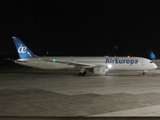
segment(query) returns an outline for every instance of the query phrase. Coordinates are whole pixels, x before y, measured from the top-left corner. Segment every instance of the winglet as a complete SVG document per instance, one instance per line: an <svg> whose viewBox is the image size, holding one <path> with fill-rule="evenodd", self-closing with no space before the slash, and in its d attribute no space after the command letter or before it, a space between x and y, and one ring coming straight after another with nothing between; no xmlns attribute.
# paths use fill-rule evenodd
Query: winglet
<svg viewBox="0 0 160 120"><path fill-rule="evenodd" d="M24 43L17 37L12 36L12 38L14 42L16 48L20 58L22 59L25 58L29 58L36 57L36 56Z"/></svg>

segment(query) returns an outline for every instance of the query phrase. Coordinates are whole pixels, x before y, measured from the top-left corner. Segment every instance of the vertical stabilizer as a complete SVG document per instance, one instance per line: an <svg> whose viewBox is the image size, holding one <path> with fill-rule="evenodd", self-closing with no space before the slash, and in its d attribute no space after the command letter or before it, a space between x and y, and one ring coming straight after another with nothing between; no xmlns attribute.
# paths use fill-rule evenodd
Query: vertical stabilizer
<svg viewBox="0 0 160 120"><path fill-rule="evenodd" d="M153 60L157 59L155 55L152 51L151 49L149 55L150 53L150 59Z"/></svg>
<svg viewBox="0 0 160 120"><path fill-rule="evenodd" d="M29 58L36 57L36 55L23 43L18 37L14 37L14 35L12 38L14 42L16 48L20 58L22 59L25 58Z"/></svg>

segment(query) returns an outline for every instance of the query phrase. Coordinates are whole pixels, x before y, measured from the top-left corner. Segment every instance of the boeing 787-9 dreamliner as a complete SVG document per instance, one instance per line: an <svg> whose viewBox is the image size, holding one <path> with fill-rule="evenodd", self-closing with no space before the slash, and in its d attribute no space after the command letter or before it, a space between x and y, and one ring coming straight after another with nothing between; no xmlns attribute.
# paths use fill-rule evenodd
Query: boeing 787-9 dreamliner
<svg viewBox="0 0 160 120"><path fill-rule="evenodd" d="M85 76L87 72L91 72L95 74L103 75L107 75L108 71L113 70L125 70L130 71L128 70L135 71L142 71L142 75L145 75L147 70L152 70L157 68L157 65L150 60L145 58L139 57L95 57L63 57L65 56L57 57L59 56L42 57L35 55L22 41L17 37L12 37L16 47L17 51L19 55L20 59L16 59L14 62L21 65L37 68L44 69L61 69L74 68L78 68L79 70L78 76Z"/></svg>

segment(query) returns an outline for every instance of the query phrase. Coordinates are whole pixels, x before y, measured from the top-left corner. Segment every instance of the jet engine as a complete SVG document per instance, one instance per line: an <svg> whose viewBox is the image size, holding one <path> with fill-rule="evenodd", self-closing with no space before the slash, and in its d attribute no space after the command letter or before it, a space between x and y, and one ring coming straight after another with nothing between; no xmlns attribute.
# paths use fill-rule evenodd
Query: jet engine
<svg viewBox="0 0 160 120"><path fill-rule="evenodd" d="M93 73L96 74L102 75L106 75L108 70L107 71L106 66L97 66L93 68Z"/></svg>

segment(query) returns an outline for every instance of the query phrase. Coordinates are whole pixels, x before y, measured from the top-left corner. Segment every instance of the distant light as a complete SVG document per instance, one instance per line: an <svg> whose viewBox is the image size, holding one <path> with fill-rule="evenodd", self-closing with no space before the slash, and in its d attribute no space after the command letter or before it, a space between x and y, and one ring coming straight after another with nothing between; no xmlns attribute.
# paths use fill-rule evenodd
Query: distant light
<svg viewBox="0 0 160 120"><path fill-rule="evenodd" d="M51 61L56 62L56 60L54 59Z"/></svg>
<svg viewBox="0 0 160 120"><path fill-rule="evenodd" d="M108 64L108 68L112 68L112 65L110 64Z"/></svg>

